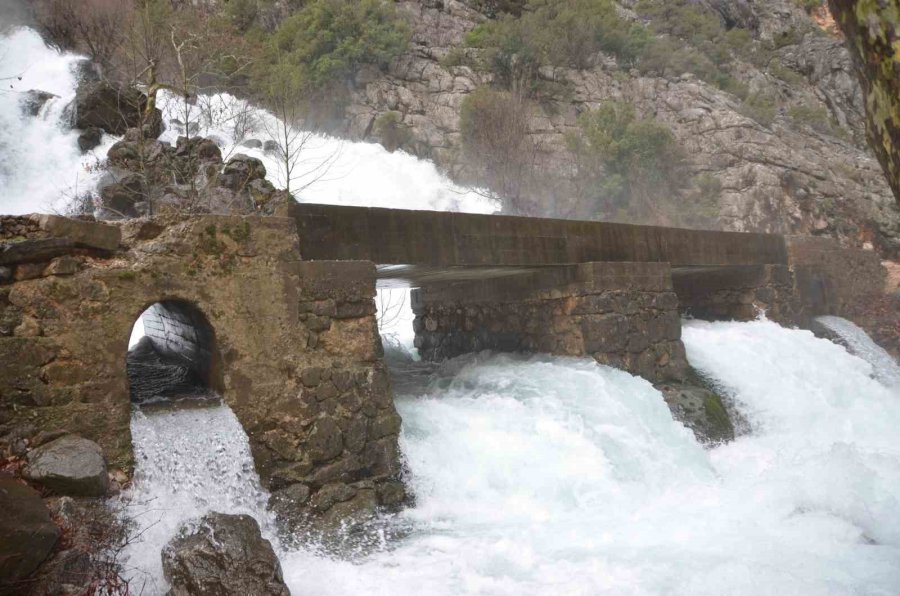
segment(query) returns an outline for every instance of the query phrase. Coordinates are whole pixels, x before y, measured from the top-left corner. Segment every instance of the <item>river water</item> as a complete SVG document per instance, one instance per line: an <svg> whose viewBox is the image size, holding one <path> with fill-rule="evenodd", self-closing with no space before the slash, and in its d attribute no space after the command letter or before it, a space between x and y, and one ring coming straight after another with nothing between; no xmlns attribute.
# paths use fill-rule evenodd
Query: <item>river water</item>
<svg viewBox="0 0 900 596"><path fill-rule="evenodd" d="M413 362L400 348L409 343L409 328L404 328L390 357L398 410L402 416L401 447L409 472L405 480L417 498L414 506L383 521L405 529L380 549L355 557L324 556L317 550L283 548L277 541L243 431L230 409L214 402L191 407L136 410L131 422L138 464L129 507L143 533L126 554L133 585L152 595L166 592L159 568L159 548L184 524L211 510L253 514L277 549L293 594L687 595L706 594L887 595L900 593L900 390L891 383L887 363L850 354L844 347L764 320L745 323L685 322L684 340L690 362L718 385L748 422L750 431L729 444L706 450L669 413L661 395L644 380L586 359L488 354L469 355L437 366ZM25 72L17 87L0 95L0 212L21 213L63 208L64 194L83 184L90 186L91 162L74 148L75 136L58 122L67 98L74 94L73 57L47 49L31 30L21 29L0 37L0 73ZM300 199L349 204L488 211L494 208L477 194L455 187L429 163L372 145L320 138L323 154L336 155L334 174L305 190ZM60 95L35 119L18 113L19 91L37 87ZM208 121L201 133L216 135L228 153L240 142L223 122ZM244 151L268 159L260 150Z"/></svg>

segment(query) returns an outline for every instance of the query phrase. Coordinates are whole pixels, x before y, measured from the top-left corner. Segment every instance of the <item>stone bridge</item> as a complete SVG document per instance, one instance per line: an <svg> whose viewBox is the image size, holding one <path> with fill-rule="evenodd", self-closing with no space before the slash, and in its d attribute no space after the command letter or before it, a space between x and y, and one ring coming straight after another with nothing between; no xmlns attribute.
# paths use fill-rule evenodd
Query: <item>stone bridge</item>
<svg viewBox="0 0 900 596"><path fill-rule="evenodd" d="M220 393L246 429L258 471L278 510L310 513L329 523L378 506L395 507L404 500L397 442L401 421L395 411L376 322L375 287L413 286L416 342L425 358L439 359L478 349L537 351L593 357L658 382L683 379L688 369L680 336L680 317L685 312L709 318L752 318L763 307L777 320L800 323L812 314L840 313L844 305L881 289L881 270L875 253L843 249L824 239L670 229L618 224L295 204L279 217L182 216L106 224L48 216L0 218L0 425L47 430L64 429L98 441L111 465L129 474L134 464L129 427L132 408L126 364L131 328L143 312L146 331L161 352L182 357L206 386Z"/></svg>

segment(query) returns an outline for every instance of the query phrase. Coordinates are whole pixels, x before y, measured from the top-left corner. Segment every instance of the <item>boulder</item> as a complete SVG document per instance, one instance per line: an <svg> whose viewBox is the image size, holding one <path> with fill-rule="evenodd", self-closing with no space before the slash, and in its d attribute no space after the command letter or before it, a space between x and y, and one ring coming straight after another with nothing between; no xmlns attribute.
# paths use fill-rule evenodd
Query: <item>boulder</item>
<svg viewBox="0 0 900 596"><path fill-rule="evenodd" d="M280 564L269 541L262 537L258 524L252 517L245 515L230 515L213 512L203 517L194 531L186 532L172 540L162 551L162 564L165 577L171 586L169 596L189 596L201 594L211 596L243 596L249 594L256 596L276 595L289 596L289 591L283 580Z"/></svg>
<svg viewBox="0 0 900 596"><path fill-rule="evenodd" d="M39 90L28 90L23 96L20 101L20 105L22 110L26 115L37 116L48 101L59 96L51 93Z"/></svg>
<svg viewBox="0 0 900 596"><path fill-rule="evenodd" d="M60 536L60 530L52 521L48 510L38 492L7 476L0 476L0 509L3 513L0 517L0 594L22 593L16 591L15 583L29 576L47 558Z"/></svg>
<svg viewBox="0 0 900 596"><path fill-rule="evenodd" d="M232 190L239 191L247 187L250 182L259 179L264 179L266 175L266 169L261 160L242 154L236 154L227 162L219 179L219 185Z"/></svg>
<svg viewBox="0 0 900 596"><path fill-rule="evenodd" d="M94 127L99 128L110 134L123 135L128 128L142 126L143 113L147 105L147 96L136 89L129 87L117 87L105 81L86 82L78 87L73 105L73 127L84 130ZM161 113L157 108L147 123L143 121L145 133L148 137L156 138L161 133L162 125Z"/></svg>
<svg viewBox="0 0 900 596"><path fill-rule="evenodd" d="M108 486L108 480L106 463L101 447L94 442L75 435L67 435L32 450L27 457L28 463L24 473L25 477L42 485L58 494L77 496L102 496L106 494Z"/></svg>
<svg viewBox="0 0 900 596"><path fill-rule="evenodd" d="M674 418L693 431L698 441L702 443L714 445L732 441L735 436L734 426L720 396L714 392L698 384L678 383L666 383L657 387L663 395L667 404L672 412Z"/></svg>
<svg viewBox="0 0 900 596"><path fill-rule="evenodd" d="M79 149L83 152L89 151L100 145L102 140L103 130L97 127L90 127L81 133L78 138L78 143Z"/></svg>
<svg viewBox="0 0 900 596"><path fill-rule="evenodd" d="M104 186L100 189L101 204L106 216L114 218L129 217L137 217L140 213L140 204L145 200L144 187L141 177L136 174L128 174L115 183Z"/></svg>

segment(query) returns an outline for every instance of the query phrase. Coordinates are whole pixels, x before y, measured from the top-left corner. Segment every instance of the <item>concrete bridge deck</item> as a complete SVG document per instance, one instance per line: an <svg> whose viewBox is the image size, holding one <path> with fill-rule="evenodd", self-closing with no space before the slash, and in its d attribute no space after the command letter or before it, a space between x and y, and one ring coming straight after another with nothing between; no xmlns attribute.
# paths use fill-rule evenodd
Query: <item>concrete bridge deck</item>
<svg viewBox="0 0 900 596"><path fill-rule="evenodd" d="M784 236L779 235L695 230L602 222L531 218L507 216L305 204L291 206L288 215L297 221L301 255L307 260L364 260L378 264L379 285L416 285L436 281L500 277L538 268L587 262L668 262L672 268L787 264L788 259Z"/></svg>

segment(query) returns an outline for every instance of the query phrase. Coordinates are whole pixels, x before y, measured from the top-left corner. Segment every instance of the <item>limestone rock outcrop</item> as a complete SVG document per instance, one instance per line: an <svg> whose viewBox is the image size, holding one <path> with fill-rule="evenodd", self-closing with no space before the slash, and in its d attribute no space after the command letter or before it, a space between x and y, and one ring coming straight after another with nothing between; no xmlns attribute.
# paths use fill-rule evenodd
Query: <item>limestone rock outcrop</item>
<svg viewBox="0 0 900 596"><path fill-rule="evenodd" d="M108 487L107 465L101 447L94 442L75 435L66 435L32 450L28 455L28 462L25 472L26 479L39 483L57 494L79 496L102 496L106 494Z"/></svg>
<svg viewBox="0 0 900 596"><path fill-rule="evenodd" d="M290 592L284 582L281 567L270 542L262 537L258 523L249 515L229 515L218 513L210 513L202 518L194 531L175 538L163 549L162 558L164 575L171 586L168 596L243 596L251 594L255 596L289 596Z"/></svg>
<svg viewBox="0 0 900 596"><path fill-rule="evenodd" d="M547 84L563 86L568 92L532 103L528 119L529 135L539 149L535 161L545 183L528 199L535 215L590 217L573 200L572 159L565 136L577 130L577 115L611 99L631 104L641 116L651 116L666 124L689 156L692 173L714 176L721 185L715 217L722 230L830 235L851 246L871 246L890 258L900 255L900 211L881 169L865 141L864 102L844 43L832 33L819 31L807 13L791 0L764 2L704 1L700 3L719 13L726 24L746 27L756 38L777 42L770 64L760 67L742 62L734 74L753 92L764 90L777 94L787 106L816 106L822 122L798 123L787 108L777 110L771 123L750 116L739 98L687 74L668 77L645 76L634 70L622 70L610 57L599 56L595 66L585 70L550 68L540 71ZM466 65L449 66L444 57L464 46L464 35L486 17L472 8L481 2L405 0L397 3L414 28L411 47L383 73L376 70L361 71L345 115L345 133L353 138L380 140L378 120L391 112L410 137L401 149L430 158L463 182L468 175L461 156L460 104L476 87L492 83L490 75ZM625 14L637 3L633 0L620 0Z"/></svg>
<svg viewBox="0 0 900 596"><path fill-rule="evenodd" d="M72 107L73 127L84 130L95 127L111 134L122 135L130 128L145 126L146 136L157 137L161 133L162 119L159 109L155 108L151 115L145 118L144 114L148 100L147 96L135 88L126 86L116 86L104 81L82 82L77 91Z"/></svg>

